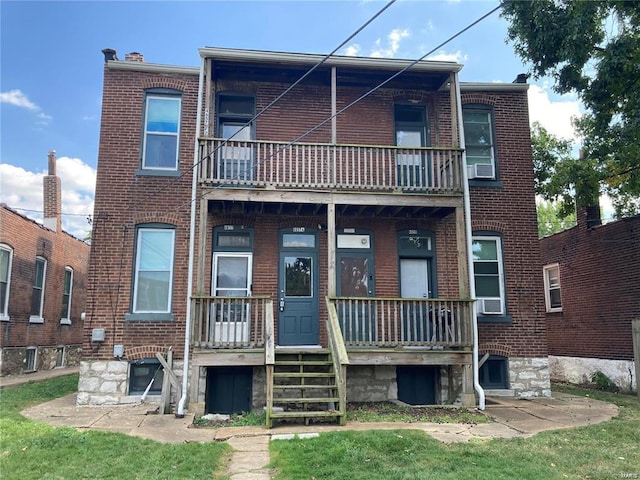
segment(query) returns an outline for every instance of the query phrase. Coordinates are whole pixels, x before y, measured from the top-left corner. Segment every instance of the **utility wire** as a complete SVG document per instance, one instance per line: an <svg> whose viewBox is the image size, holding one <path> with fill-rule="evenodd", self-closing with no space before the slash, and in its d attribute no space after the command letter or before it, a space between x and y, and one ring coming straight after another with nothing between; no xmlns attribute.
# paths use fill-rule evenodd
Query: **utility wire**
<svg viewBox="0 0 640 480"><path fill-rule="evenodd" d="M500 9L502 5L498 5L444 41L385 80L353 101L338 111L307 131L285 145L280 146L276 151L264 159L255 163L256 164L250 167L249 171L270 160L281 151L291 146L323 126L333 119L370 95L435 52L461 35ZM178 207L178 208L191 203L191 199ZM200 199L207 193L205 192L197 198ZM204 158L209 158L210 154ZM198 165L205 159L203 158ZM243 171L246 173L247 169ZM217 147L214 152L219 148Z"/></svg>
<svg viewBox="0 0 640 480"><path fill-rule="evenodd" d="M36 210L28 209L17 207L8 207L14 210L19 210L19 211L35 213L44 214L44 211L40 210ZM81 216L85 217L94 215L91 213L67 213L61 212L60 215L67 216Z"/></svg>

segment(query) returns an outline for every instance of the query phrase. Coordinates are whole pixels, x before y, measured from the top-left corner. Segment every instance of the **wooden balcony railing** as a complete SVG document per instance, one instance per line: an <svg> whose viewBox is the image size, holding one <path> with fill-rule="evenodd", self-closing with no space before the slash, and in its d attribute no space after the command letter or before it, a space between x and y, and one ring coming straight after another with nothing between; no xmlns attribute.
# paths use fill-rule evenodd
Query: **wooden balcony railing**
<svg viewBox="0 0 640 480"><path fill-rule="evenodd" d="M396 347L401 346L443 348L472 347L471 300L430 299L364 298L336 298L331 300L335 303L338 319L346 347Z"/></svg>
<svg viewBox="0 0 640 480"><path fill-rule="evenodd" d="M400 191L436 194L460 194L462 190L462 150L453 148L409 148L390 146L343 145L300 143L293 144L262 141L228 141L212 138L200 138L199 143L200 153L199 183L217 186L240 186L274 188L310 188L323 190Z"/></svg>
<svg viewBox="0 0 640 480"><path fill-rule="evenodd" d="M198 296L192 298L192 330L191 338L193 346L199 348L217 348L228 349L261 348L265 346L266 334L273 334L265 331L265 326L273 324L273 302L269 296L236 297L226 296Z"/></svg>

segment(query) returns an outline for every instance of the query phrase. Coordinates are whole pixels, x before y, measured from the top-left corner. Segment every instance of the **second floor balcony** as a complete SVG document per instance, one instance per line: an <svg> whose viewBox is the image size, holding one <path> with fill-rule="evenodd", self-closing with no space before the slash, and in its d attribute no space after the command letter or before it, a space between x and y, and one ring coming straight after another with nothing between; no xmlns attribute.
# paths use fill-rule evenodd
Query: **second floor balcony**
<svg viewBox="0 0 640 480"><path fill-rule="evenodd" d="M282 189L311 189L331 191L348 191L414 193L436 195L462 195L462 150L457 148L378 146L312 143L295 143L264 141L230 140L215 138L200 138L199 143L199 182L201 186Z"/></svg>

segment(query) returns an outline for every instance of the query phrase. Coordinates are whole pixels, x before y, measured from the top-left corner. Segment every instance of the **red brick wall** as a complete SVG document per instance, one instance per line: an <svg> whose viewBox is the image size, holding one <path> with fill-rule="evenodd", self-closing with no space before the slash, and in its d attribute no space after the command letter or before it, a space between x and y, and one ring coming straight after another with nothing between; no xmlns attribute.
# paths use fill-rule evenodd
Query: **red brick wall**
<svg viewBox="0 0 640 480"><path fill-rule="evenodd" d="M90 272L89 297L84 336L84 355L94 359L113 359L113 344L121 344L128 348L146 345L173 345L175 358L182 358L183 352L186 309L188 259L189 219L198 86L198 76L185 74L161 74L121 71L105 68L101 127L94 215L94 228ZM125 314L130 312L133 257L136 225L149 222L167 223L176 226L174 275L173 282L173 321L124 321ZM136 172L141 166L142 128L145 92L149 88L171 88L183 92L180 132L179 167L182 177L137 176ZM106 341L99 347L90 343L91 333L93 328L106 328Z"/></svg>
<svg viewBox="0 0 640 480"><path fill-rule="evenodd" d="M85 311L88 263L90 246L64 232L54 232L19 214L2 206L0 210L0 242L13 248L13 255L8 310L10 321L1 323L0 347L50 346L77 345L82 344L82 328L81 313ZM44 324L29 323L33 288L33 282L36 256L40 256L47 260L43 312ZM60 320L65 272L65 267L71 267L73 271L73 284L71 304L71 325L61 325Z"/></svg>
<svg viewBox="0 0 640 480"><path fill-rule="evenodd" d="M631 319L640 318L640 215L590 229L586 229L585 214L582 210L576 227L540 240L543 265L558 263L560 268L562 312L546 314L549 354L561 356L589 357L616 360L634 360L631 330ZM542 280L542 269L539 275Z"/></svg>
<svg viewBox="0 0 640 480"><path fill-rule="evenodd" d="M462 104L483 104L493 107L496 135L495 142L498 174L501 184L494 186L474 186L470 188L471 196L472 230L494 231L502 235L502 240L507 299L507 313L512 319L512 323L481 323L479 327L479 342L509 345L513 356L543 357L547 355L545 332L544 301L541 274L540 253L537 236L537 221L535 205L527 96L526 92L486 92L462 93Z"/></svg>

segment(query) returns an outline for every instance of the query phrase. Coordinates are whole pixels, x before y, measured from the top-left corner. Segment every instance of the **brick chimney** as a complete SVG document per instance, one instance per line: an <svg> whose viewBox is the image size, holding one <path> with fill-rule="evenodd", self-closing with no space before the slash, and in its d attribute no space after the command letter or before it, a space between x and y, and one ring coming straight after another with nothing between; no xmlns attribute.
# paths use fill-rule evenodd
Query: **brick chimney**
<svg viewBox="0 0 640 480"><path fill-rule="evenodd" d="M144 61L144 57L141 53L135 52L131 52L126 54L125 55L125 61L134 62L139 62L143 63L145 60Z"/></svg>
<svg viewBox="0 0 640 480"><path fill-rule="evenodd" d="M61 231L61 180L56 174L56 164L57 160L55 150L50 150L48 154L48 175L43 177L43 202L44 218L43 222L44 226L56 232Z"/></svg>

